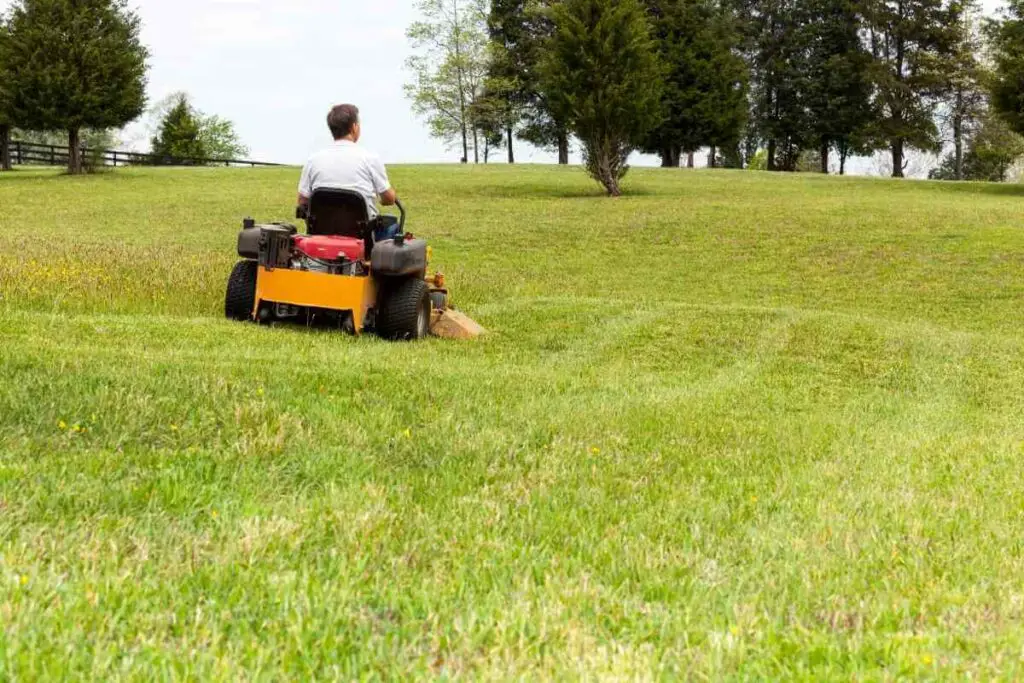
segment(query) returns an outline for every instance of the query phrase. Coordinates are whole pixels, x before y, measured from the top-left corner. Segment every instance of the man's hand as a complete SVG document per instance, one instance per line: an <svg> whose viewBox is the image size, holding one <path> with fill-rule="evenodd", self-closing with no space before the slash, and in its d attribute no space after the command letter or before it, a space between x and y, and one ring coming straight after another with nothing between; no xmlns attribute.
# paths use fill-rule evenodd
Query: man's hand
<svg viewBox="0 0 1024 683"><path fill-rule="evenodd" d="M300 207L308 208L310 198L299 192L297 200L297 206Z"/></svg>
<svg viewBox="0 0 1024 683"><path fill-rule="evenodd" d="M390 188L384 192L380 194L380 202L382 206L394 206L397 200L397 194L393 188Z"/></svg>

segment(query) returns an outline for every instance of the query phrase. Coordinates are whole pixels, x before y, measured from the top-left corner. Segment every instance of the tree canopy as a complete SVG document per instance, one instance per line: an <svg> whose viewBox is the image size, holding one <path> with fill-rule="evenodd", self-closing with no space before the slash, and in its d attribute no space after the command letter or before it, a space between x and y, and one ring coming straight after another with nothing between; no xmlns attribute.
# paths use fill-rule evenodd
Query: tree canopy
<svg viewBox="0 0 1024 683"><path fill-rule="evenodd" d="M551 11L555 29L541 66L542 92L554 111L564 114L569 128L582 143L585 165L590 175L602 184L610 196L621 194L619 182L628 170L627 158L662 120L662 81L664 73L644 10L636 0L565 0Z"/></svg>
<svg viewBox="0 0 1024 683"><path fill-rule="evenodd" d="M10 103L9 114L19 127L37 130L64 130L68 132L70 173L82 172L79 138L81 129L121 127L139 116L145 107L146 63L148 54L140 39L141 24L138 15L129 9L126 0L16 0L10 13L9 34L0 53Z"/></svg>

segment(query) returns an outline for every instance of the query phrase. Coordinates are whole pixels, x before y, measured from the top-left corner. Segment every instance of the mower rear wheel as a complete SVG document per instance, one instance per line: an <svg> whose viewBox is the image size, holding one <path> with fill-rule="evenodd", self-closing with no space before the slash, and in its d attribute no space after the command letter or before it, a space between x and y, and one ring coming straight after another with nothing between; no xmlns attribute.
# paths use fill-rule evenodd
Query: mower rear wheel
<svg viewBox="0 0 1024 683"><path fill-rule="evenodd" d="M421 339L429 334L432 305L428 285L421 279L413 277L389 283L382 290L376 315L376 331L380 337L391 340L410 340Z"/></svg>
<svg viewBox="0 0 1024 683"><path fill-rule="evenodd" d="M256 261L246 260L237 263L232 271L228 282L225 300L225 314L228 319L240 321L248 321L252 319L256 293L258 265Z"/></svg>

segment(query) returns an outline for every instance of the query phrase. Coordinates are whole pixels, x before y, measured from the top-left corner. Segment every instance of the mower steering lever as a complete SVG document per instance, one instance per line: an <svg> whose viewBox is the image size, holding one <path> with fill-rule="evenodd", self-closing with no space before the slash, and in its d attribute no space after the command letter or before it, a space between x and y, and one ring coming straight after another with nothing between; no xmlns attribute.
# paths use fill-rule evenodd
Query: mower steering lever
<svg viewBox="0 0 1024 683"><path fill-rule="evenodd" d="M396 198L395 205L398 209L400 213L399 224L399 232L404 234L405 230L406 216L406 211L401 201Z"/></svg>

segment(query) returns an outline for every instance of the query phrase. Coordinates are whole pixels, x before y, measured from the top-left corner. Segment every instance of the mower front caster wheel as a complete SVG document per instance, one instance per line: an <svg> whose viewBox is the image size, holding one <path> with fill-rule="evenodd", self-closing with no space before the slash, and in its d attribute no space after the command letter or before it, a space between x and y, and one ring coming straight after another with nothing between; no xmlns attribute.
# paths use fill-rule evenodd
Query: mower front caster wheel
<svg viewBox="0 0 1024 683"><path fill-rule="evenodd" d="M225 314L228 319L240 321L251 321L255 302L257 282L257 261L246 260L239 262L235 265L228 282L225 301Z"/></svg>
<svg viewBox="0 0 1024 683"><path fill-rule="evenodd" d="M417 340L429 335L432 305L429 289L424 280L417 278L409 278L388 283L381 292L376 317L376 331L380 337L391 340Z"/></svg>

